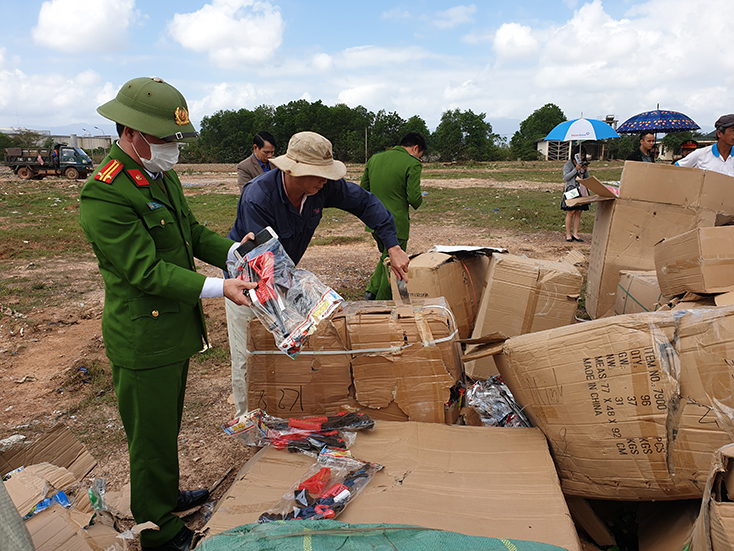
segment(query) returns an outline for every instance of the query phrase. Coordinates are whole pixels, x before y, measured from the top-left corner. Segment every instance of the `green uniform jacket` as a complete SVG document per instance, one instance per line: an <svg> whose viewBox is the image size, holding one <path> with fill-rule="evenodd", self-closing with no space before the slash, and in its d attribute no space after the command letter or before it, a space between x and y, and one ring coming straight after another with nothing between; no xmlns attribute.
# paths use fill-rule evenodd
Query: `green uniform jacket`
<svg viewBox="0 0 734 551"><path fill-rule="evenodd" d="M409 153L401 146L395 146L393 149L376 154L367 162L361 181L361 187L377 196L384 205L393 215L398 239L408 241L410 228L409 205L416 209L422 204L420 184L422 166L420 161Z"/></svg>
<svg viewBox="0 0 734 551"><path fill-rule="evenodd" d="M134 369L157 367L185 360L201 350L206 334L203 312L199 298L206 277L195 272L194 256L225 270L228 251L233 242L198 224L186 202L180 182L174 171L166 172L163 180L168 195L148 173L115 144L107 157L85 184L80 197L80 223L96 255L105 286L105 298L102 327L107 356L116 365Z"/></svg>

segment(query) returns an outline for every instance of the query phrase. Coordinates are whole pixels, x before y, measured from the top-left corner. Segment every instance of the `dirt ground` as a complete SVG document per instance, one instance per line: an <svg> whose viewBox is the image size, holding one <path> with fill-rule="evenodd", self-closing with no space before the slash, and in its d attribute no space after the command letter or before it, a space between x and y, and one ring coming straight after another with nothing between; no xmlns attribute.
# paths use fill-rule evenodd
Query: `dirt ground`
<svg viewBox="0 0 734 551"><path fill-rule="evenodd" d="M13 307L13 297L3 297L0 325L0 439L22 434L29 441L59 422L67 424L99 462L83 485L88 486L94 478L106 477L108 489L119 490L128 481L128 460L124 431L117 412L101 336L101 317L104 295L95 259L91 252L73 261L0 261L2 278L37 277L60 284L65 298L61 306L35 309L31 312L17 312ZM231 401L230 373L226 361L214 362L204 360L191 362L184 420L179 440L181 489L210 488L220 481L213 498L221 496L236 473L253 452L221 431L221 426L235 413ZM542 259L558 259L570 248L562 232L518 233L492 229L490 238L477 236L460 226L429 227L413 225L408 253L422 252L437 244L505 247L512 253ZM378 258L377 248L366 241L354 244L310 247L299 266L316 274L325 284L335 287L347 284L354 287L365 286ZM210 165L201 173L202 167L177 167L187 194L212 193L237 193L234 166ZM497 182L488 174L487 179L432 180L428 174L421 183L426 191L439 187L491 186L495 187L550 189L558 186L521 181ZM229 353L223 299L206 299L205 306L211 342ZM364 227L355 219L330 232L336 235L360 235ZM574 246L588 257L590 235L583 235L585 242ZM190 526L196 528L205 522L200 513L191 519ZM217 275L218 270L202 264L200 268L206 275ZM350 173L347 178L358 179L358 174Z"/></svg>

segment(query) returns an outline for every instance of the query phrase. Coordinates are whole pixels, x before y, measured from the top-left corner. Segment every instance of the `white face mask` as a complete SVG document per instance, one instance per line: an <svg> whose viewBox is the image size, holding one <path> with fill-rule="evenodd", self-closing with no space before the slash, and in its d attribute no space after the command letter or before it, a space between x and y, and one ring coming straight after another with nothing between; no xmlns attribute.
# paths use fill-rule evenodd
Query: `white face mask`
<svg viewBox="0 0 734 551"><path fill-rule="evenodd" d="M155 173L168 171L172 169L178 161L179 155L179 149L177 141L163 144L152 144L146 140L145 136L139 132L144 141L150 146L151 159L146 159L141 156L133 146L134 149L144 167L150 172Z"/></svg>

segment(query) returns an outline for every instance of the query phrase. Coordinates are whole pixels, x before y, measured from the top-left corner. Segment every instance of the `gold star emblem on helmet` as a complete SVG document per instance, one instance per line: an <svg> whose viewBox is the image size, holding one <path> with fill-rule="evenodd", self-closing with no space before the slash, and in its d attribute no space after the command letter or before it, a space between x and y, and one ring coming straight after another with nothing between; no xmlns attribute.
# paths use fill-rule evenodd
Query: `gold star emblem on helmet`
<svg viewBox="0 0 734 551"><path fill-rule="evenodd" d="M177 125L182 126L189 124L190 122L187 110L181 107L177 107L175 113L175 121Z"/></svg>

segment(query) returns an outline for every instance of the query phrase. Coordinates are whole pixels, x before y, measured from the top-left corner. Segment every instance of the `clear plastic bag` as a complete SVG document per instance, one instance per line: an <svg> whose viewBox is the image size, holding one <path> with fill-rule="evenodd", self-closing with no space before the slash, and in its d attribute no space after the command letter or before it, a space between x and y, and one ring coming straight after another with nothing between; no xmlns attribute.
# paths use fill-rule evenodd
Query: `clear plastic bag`
<svg viewBox="0 0 734 551"><path fill-rule="evenodd" d="M263 523L279 520L315 520L336 518L363 489L378 471L382 469L382 465L362 461L327 450L320 454L317 461L298 482L284 495L280 501L259 517L258 522Z"/></svg>
<svg viewBox="0 0 734 551"><path fill-rule="evenodd" d="M475 383L467 392L467 402L479 415L484 426L509 427L531 427L531 423L515 400L512 394L499 375L494 375L487 380Z"/></svg>
<svg viewBox="0 0 734 551"><path fill-rule="evenodd" d="M223 425L225 432L242 440L246 445L257 446L272 446L278 449L287 449L291 452L300 452L316 456L325 448L346 450L353 444L356 430L368 430L374 428L374 421L364 413L354 413L342 412L334 416L317 416L286 419L270 416L258 408Z"/></svg>
<svg viewBox="0 0 734 551"><path fill-rule="evenodd" d="M258 287L249 291L248 295L253 304L253 308L261 322L274 336L278 347L292 358L298 356L306 338L315 331L321 321L331 315L344 299L333 290L326 286L311 272L297 268L285 251L276 236L271 238L256 246L235 262L228 262L228 272L233 277L258 283ZM269 228L270 235L275 235Z"/></svg>

